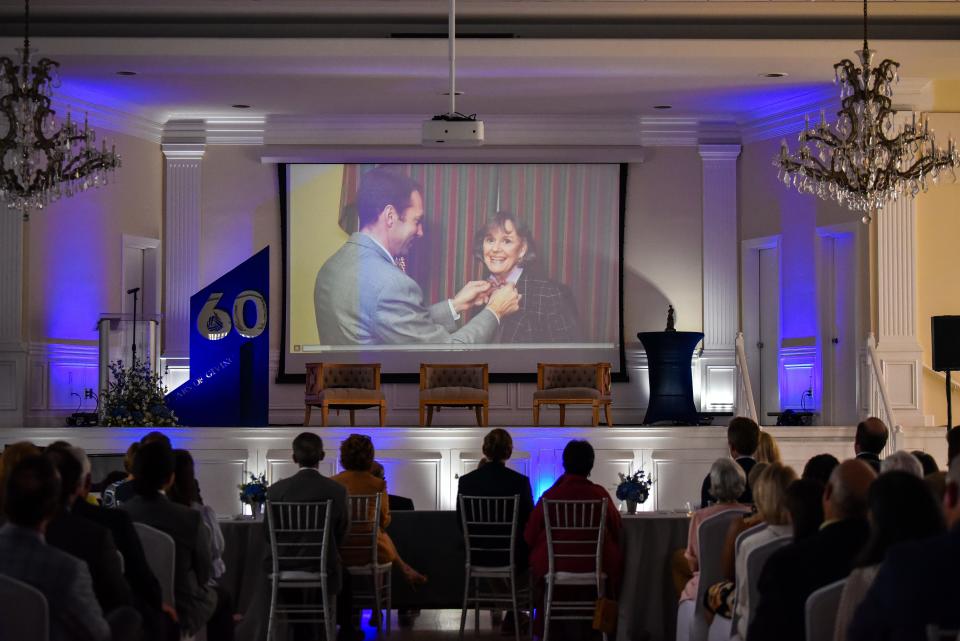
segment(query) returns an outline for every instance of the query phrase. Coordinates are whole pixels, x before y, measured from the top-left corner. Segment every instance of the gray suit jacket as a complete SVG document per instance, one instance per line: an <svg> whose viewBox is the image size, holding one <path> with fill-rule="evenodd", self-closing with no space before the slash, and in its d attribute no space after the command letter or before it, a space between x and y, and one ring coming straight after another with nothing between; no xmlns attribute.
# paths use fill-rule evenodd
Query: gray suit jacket
<svg viewBox="0 0 960 641"><path fill-rule="evenodd" d="M135 522L143 523L166 533L174 539L176 550L174 585L175 604L181 629L193 634L207 624L217 606L216 591L208 585L211 575L212 564L209 532L203 522L200 512L179 504L174 503L161 494L157 494L154 498L138 495L122 504L121 508L127 512Z"/></svg>
<svg viewBox="0 0 960 641"><path fill-rule="evenodd" d="M333 500L330 522L332 533L327 559L328 588L335 593L339 591L342 584L341 567L338 549L349 528L350 523L347 502L347 492L344 486L320 474L316 469L302 468L295 475L280 480L270 486L267 491L267 499L271 501L302 502L321 502L329 499ZM268 526L265 521L264 528Z"/></svg>
<svg viewBox="0 0 960 641"><path fill-rule="evenodd" d="M112 634L94 594L90 574L84 562L54 547L47 545L36 532L7 523L0 530L0 573L31 585L43 593L47 600L50 619L50 641L108 641Z"/></svg>
<svg viewBox="0 0 960 641"><path fill-rule="evenodd" d="M318 273L315 284L315 309L320 342L325 345L447 343L491 343L499 325L495 315L485 308L459 330L446 301L424 308L422 290L416 282L397 267L382 249L368 235L357 232L324 264Z"/></svg>

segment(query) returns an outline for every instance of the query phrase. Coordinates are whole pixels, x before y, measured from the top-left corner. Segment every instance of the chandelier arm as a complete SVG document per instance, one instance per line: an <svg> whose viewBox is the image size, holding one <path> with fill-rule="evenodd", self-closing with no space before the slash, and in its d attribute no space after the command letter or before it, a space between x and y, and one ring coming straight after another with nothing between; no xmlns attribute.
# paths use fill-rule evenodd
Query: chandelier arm
<svg viewBox="0 0 960 641"><path fill-rule="evenodd" d="M863 49L868 51L868 13L867 0L863 0Z"/></svg>

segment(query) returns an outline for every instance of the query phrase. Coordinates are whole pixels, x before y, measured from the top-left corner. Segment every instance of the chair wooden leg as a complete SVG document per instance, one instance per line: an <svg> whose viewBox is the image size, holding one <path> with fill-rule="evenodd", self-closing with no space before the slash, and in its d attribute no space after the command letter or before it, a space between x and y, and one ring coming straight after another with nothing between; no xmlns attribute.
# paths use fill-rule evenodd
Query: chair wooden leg
<svg viewBox="0 0 960 641"><path fill-rule="evenodd" d="M350 408L349 413L350 425L351 427L355 427L355 410Z"/></svg>
<svg viewBox="0 0 960 641"><path fill-rule="evenodd" d="M310 405L305 405L304 424L303 422L304 427L309 426L311 416L311 412L312 408Z"/></svg>
<svg viewBox="0 0 960 641"><path fill-rule="evenodd" d="M607 427L612 427L613 423L611 417L611 410L610 403L604 404L604 411L605 419Z"/></svg>
<svg viewBox="0 0 960 641"><path fill-rule="evenodd" d="M559 406L560 426L564 426L565 424L565 404L561 403Z"/></svg>
<svg viewBox="0 0 960 641"><path fill-rule="evenodd" d="M488 404L486 401L483 406L483 426L485 427L489 425L489 409Z"/></svg>
<svg viewBox="0 0 960 641"><path fill-rule="evenodd" d="M321 414L322 420L321 425L325 428L328 424L329 408L325 403L321 407Z"/></svg>
<svg viewBox="0 0 960 641"><path fill-rule="evenodd" d="M379 423L380 427L385 427L386 411L386 407L385 403L381 403L379 407Z"/></svg>
<svg viewBox="0 0 960 641"><path fill-rule="evenodd" d="M483 406L478 405L474 407L477 422L478 426L483 426L486 424L483 420Z"/></svg>
<svg viewBox="0 0 960 641"><path fill-rule="evenodd" d="M418 407L419 411L419 426L425 426L425 407L423 402L420 402Z"/></svg>
<svg viewBox="0 0 960 641"><path fill-rule="evenodd" d="M426 423L427 427L432 425L432 421L434 409L434 405L428 405L427 408L427 418Z"/></svg>
<svg viewBox="0 0 960 641"><path fill-rule="evenodd" d="M598 426L599 420L599 406L596 402L592 404L592 426L594 427Z"/></svg>
<svg viewBox="0 0 960 641"><path fill-rule="evenodd" d="M533 401L533 422L534 426L539 426L539 416L540 406L538 401Z"/></svg>

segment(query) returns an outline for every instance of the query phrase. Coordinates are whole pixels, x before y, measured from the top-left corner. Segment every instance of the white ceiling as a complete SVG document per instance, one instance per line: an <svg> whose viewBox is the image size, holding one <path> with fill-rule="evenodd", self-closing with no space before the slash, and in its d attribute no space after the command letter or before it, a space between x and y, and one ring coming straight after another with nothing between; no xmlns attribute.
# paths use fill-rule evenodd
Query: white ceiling
<svg viewBox="0 0 960 641"><path fill-rule="evenodd" d="M832 65L859 47L858 2L669 2L517 0L513 2L459 2L464 30L534 34L513 38L462 38L458 40L458 111L481 115L675 116L747 122L797 102L813 102L835 94ZM100 105L156 123L182 117L253 116L426 115L446 111L447 43L443 38L337 37L171 37L169 30L178 24L188 33L190 25L233 36L259 24L250 16L267 15L276 30L287 24L294 31L299 16L308 15L327 32L336 33L337 24L326 19L341 14L344 32L354 36L373 23L387 23L386 31L444 31L446 1L394 3L360 0L321 3L314 0L121 0L32 0L34 47L62 63L63 94L82 103ZM931 20L952 28L960 18L960 2L897 2L871 4L881 38L871 40L871 47L901 63L901 92L912 99L936 79L960 80L960 41L898 39L897 26L902 23L906 31ZM10 56L17 44L19 2L1 0L0 15L0 51ZM668 35L715 29L721 38L616 38L617 19L653 34L660 25ZM580 20L587 32L600 16L605 26L589 39L549 37L549 28L560 15L564 33L575 33ZM803 38L774 38L777 28L789 32L818 21ZM757 38L729 37L750 20ZM772 71L789 73L787 78L767 79L759 74ZM71 24L88 37L69 37ZM115 75L121 69L138 72L133 78ZM669 113L652 109L659 104L673 105ZM237 103L252 105L248 111L230 108ZM701 16L692 27L688 15ZM142 37L121 37L127 30Z"/></svg>

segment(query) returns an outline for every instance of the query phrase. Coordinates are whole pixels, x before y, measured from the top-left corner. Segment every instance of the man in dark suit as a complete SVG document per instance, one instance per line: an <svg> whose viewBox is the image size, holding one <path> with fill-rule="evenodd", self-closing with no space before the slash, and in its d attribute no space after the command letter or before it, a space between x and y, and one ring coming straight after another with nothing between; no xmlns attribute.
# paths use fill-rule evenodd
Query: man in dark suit
<svg viewBox="0 0 960 641"><path fill-rule="evenodd" d="M885 446L888 438L888 427L878 418L872 417L860 422L857 426L854 444L854 449L857 459L861 460L871 466L876 473L880 474L880 454Z"/></svg>
<svg viewBox="0 0 960 641"><path fill-rule="evenodd" d="M84 562L67 553L46 544L44 536L47 525L59 508L60 482L56 469L48 458L33 455L19 462L8 477L4 509L8 521L0 530L0 573L28 584L42 592L47 601L50 625L50 639L54 641L106 641L112 637L111 626L105 618L94 593L89 571Z"/></svg>
<svg viewBox="0 0 960 641"><path fill-rule="evenodd" d="M137 495L120 506L136 522L143 523L164 532L172 537L176 546L174 580L175 605L181 630L192 635L205 626L208 639L233 640L233 624L230 600L226 593L209 585L212 572L210 536L199 511L174 503L163 493L172 486L174 478L174 455L169 445L158 440L141 446L134 457L134 488Z"/></svg>
<svg viewBox="0 0 960 641"><path fill-rule="evenodd" d="M324 502L332 498L332 513L330 517L331 537L327 556L328 582L327 589L337 595L337 621L340 626L338 639L355 639L359 631L355 629L351 620L352 610L352 600L350 596L350 575L342 571L338 550L350 526L346 487L320 474L318 467L325 455L320 437L313 433L305 432L298 435L293 442L293 461L301 467L296 474L273 483L267 490L267 500L274 502L284 501L293 502Z"/></svg>
<svg viewBox="0 0 960 641"><path fill-rule="evenodd" d="M746 417L735 417L727 427L727 438L730 454L741 467L748 480L743 493L737 500L742 503L749 504L753 502L752 491L749 484L749 474L756 462L754 455L758 447L760 430L756 422ZM702 484L701 493L701 508L705 508L715 501L710 492L710 477L708 473Z"/></svg>
<svg viewBox="0 0 960 641"><path fill-rule="evenodd" d="M773 554L762 569L758 586L760 596L755 617L746 635L752 641L803 641L805 637L805 606L807 598L817 589L848 576L853 563L870 535L866 518L868 489L876 475L870 467L862 461L846 460L834 470L824 491L823 502L825 521L816 534L786 546Z"/></svg>
<svg viewBox="0 0 960 641"><path fill-rule="evenodd" d="M943 631L960 629L960 582L956 581L960 573L960 458L954 458L949 468L943 506L949 532L931 538L899 544L890 549L862 603L856 612L847 632L849 641L871 641L875 640L908 641L927 638L926 625L938 625Z"/></svg>

